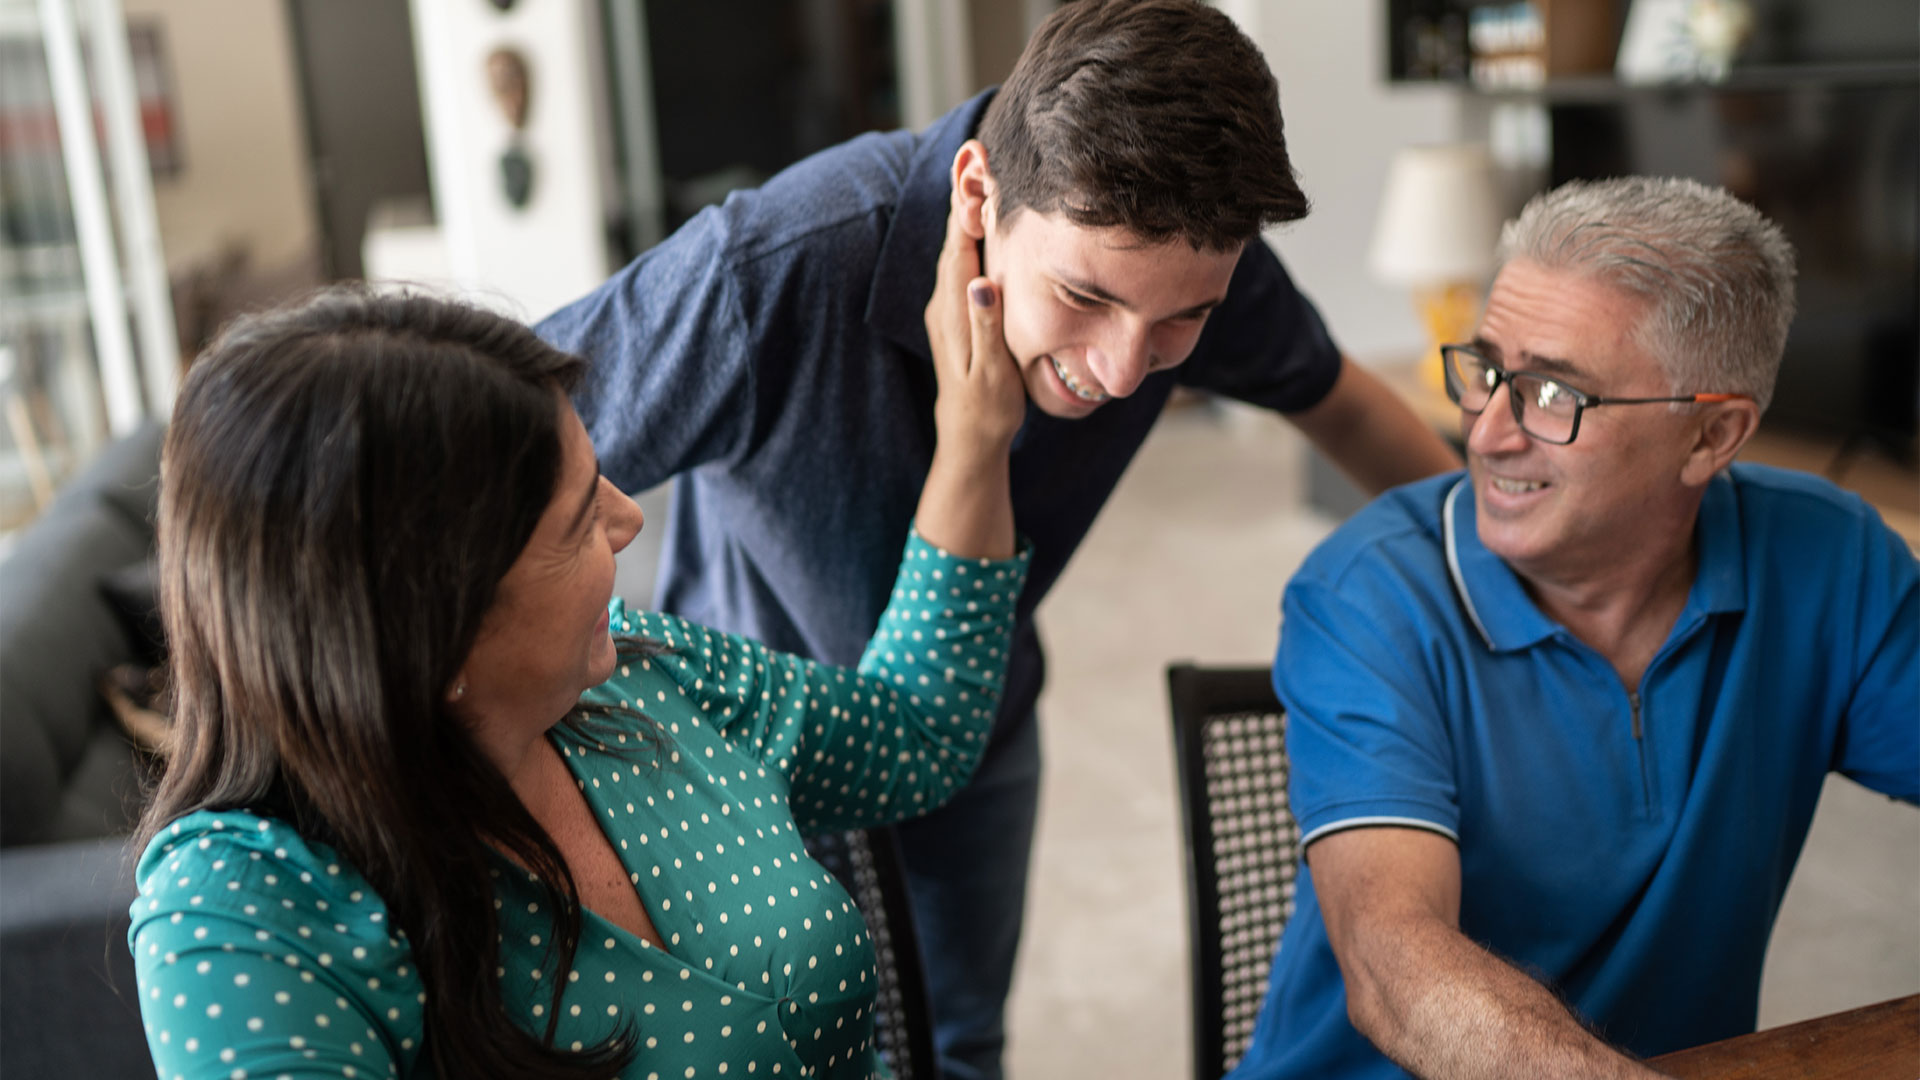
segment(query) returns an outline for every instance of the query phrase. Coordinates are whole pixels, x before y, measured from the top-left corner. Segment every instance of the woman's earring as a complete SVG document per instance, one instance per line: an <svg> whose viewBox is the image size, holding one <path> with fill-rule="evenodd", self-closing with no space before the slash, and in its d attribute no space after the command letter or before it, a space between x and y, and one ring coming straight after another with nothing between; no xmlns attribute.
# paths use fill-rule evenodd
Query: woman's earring
<svg viewBox="0 0 1920 1080"><path fill-rule="evenodd" d="M451 700L458 701L463 698L467 688L465 682L461 681L456 684L451 693Z"/></svg>

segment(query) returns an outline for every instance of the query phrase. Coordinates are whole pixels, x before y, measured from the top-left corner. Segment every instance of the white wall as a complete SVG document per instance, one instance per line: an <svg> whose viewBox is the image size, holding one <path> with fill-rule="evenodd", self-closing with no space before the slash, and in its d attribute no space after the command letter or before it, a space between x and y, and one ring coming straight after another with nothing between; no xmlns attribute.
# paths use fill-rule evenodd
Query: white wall
<svg viewBox="0 0 1920 1080"><path fill-rule="evenodd" d="M1366 267L1366 253L1390 157L1402 145L1456 141L1462 137L1462 105L1456 90L1438 87L1389 87L1386 82L1385 4L1374 0L1220 0L1216 5L1234 17L1263 50L1279 81L1290 156L1314 208L1308 218L1268 234L1299 285L1318 305L1336 341L1355 359L1370 363L1406 363L1423 348L1424 335L1405 290L1374 282Z"/></svg>
<svg viewBox="0 0 1920 1080"><path fill-rule="evenodd" d="M304 255L316 241L317 231L293 56L284 10L279 3L234 3L230 0L124 0L128 21L157 20L175 95L175 123L182 145L183 167L177 176L154 181L156 212L166 261L171 269L217 255L230 243L245 246L256 269L271 269Z"/></svg>
<svg viewBox="0 0 1920 1080"><path fill-rule="evenodd" d="M600 125L607 99L599 80L599 29L591 0L545 0L518 4L505 15L480 0L411 0L435 208L453 285L525 319L537 319L599 285L611 271L604 234L605 202ZM498 162L512 131L493 101L485 69L486 55L502 44L520 50L531 70L530 108L522 142L536 170L528 206L514 209L504 195Z"/></svg>

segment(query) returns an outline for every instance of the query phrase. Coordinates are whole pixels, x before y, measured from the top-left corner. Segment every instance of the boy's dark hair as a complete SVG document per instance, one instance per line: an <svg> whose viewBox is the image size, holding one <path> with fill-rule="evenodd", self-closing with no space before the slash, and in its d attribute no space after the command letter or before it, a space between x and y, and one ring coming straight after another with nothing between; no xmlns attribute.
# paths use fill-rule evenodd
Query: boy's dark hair
<svg viewBox="0 0 1920 1080"><path fill-rule="evenodd" d="M1065 4L1039 26L987 111L979 132L998 191L998 217L1003 228L1021 208L1060 214L1081 227L1122 227L1150 244L1181 238L1198 250L1227 251L1257 235L1262 226L1300 219L1309 211L1286 154L1277 83L1258 49L1226 14L1191 0L1079 0Z"/></svg>

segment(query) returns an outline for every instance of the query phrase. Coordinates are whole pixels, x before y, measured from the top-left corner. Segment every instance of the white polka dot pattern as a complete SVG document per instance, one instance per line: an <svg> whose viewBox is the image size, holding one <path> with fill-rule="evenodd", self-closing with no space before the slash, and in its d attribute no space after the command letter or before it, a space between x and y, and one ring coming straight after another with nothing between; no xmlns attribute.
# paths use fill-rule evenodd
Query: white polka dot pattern
<svg viewBox="0 0 1920 1080"><path fill-rule="evenodd" d="M641 709L665 737L658 745L606 724L552 733L667 948L655 948L588 911L572 966L557 972L549 916L526 873L503 861L496 875L502 998L529 1031L545 1031L555 980L564 980L557 1044L588 1046L625 1027L641 1043L626 1077L868 1077L883 1073L873 1045L874 961L864 922L840 883L803 852L802 832L876 825L922 813L945 801L972 772L995 712L1015 601L1024 581L1026 560L960 560L911 537L893 598L856 674L793 657L665 615L610 608L614 628L663 643L669 653L630 660L586 701ZM165 830L142 858L131 935L150 1046L162 1077L413 1076L423 1031L424 991L403 936L391 936L384 905L358 873L281 823L238 812L192 814Z"/></svg>
<svg viewBox="0 0 1920 1080"><path fill-rule="evenodd" d="M342 865L325 846L309 844L284 823L239 812L199 812L170 825L148 848L138 869L142 895L133 904L130 936L147 1036L162 1077L394 1076L410 1074L425 1021L407 942L389 925L385 905L350 866Z"/></svg>

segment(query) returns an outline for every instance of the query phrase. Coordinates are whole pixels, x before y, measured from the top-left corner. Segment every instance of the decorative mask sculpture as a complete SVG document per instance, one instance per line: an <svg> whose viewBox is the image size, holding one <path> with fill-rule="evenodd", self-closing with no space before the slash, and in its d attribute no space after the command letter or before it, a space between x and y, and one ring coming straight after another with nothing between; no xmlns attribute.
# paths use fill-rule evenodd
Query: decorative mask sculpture
<svg viewBox="0 0 1920 1080"><path fill-rule="evenodd" d="M508 145L498 160L503 191L509 203L516 208L524 208L530 200L534 181L534 165L524 147L522 138L529 112L531 87L529 66L519 50L502 46L489 53L486 62L487 76L494 100L511 131ZM503 0L509 6L513 0Z"/></svg>

